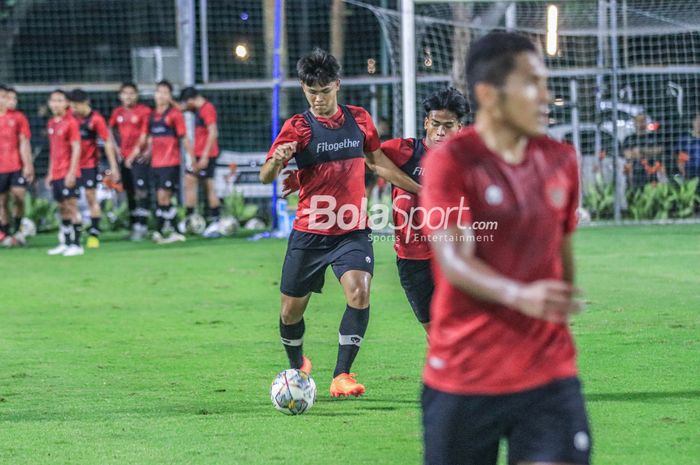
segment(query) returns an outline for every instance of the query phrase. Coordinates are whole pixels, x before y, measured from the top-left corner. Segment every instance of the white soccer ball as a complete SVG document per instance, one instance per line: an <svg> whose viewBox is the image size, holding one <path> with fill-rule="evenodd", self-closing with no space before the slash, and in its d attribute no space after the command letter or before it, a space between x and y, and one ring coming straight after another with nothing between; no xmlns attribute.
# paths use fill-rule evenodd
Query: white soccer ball
<svg viewBox="0 0 700 465"><path fill-rule="evenodd" d="M237 232L240 227L238 220L232 216L222 216L219 220L219 231L222 235L227 236L233 235Z"/></svg>
<svg viewBox="0 0 700 465"><path fill-rule="evenodd" d="M35 223L30 219L25 217L21 219L20 232L26 237L32 237L36 235L37 231Z"/></svg>
<svg viewBox="0 0 700 465"><path fill-rule="evenodd" d="M316 399L316 386L314 381L311 376L297 369L287 369L277 375L273 381L270 391L270 396L274 407L279 411L287 415L299 415L309 410L313 405Z"/></svg>
<svg viewBox="0 0 700 465"><path fill-rule="evenodd" d="M250 230L256 230L265 229L266 225L265 225L264 221L258 218L252 218L245 223L245 229Z"/></svg>
<svg viewBox="0 0 700 465"><path fill-rule="evenodd" d="M179 231L186 234L188 233L195 234L202 234L206 227L206 221L202 215L195 213L185 218L178 226Z"/></svg>

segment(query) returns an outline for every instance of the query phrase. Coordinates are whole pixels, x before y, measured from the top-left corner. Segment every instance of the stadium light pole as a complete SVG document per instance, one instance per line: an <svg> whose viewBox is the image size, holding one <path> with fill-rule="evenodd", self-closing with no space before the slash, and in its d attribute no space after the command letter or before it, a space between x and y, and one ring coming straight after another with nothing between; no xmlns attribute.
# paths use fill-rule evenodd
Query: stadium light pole
<svg viewBox="0 0 700 465"><path fill-rule="evenodd" d="M275 0L274 9L274 27L272 75L273 84L271 116L272 120L271 131L271 139L273 143L277 136L279 131L279 117L280 93L282 81L281 62L282 11L283 5L283 0ZM278 230L277 206L278 200L278 184L277 180L273 180L272 185L271 210L272 208L272 231Z"/></svg>
<svg viewBox="0 0 700 465"><path fill-rule="evenodd" d="M415 40L415 31L414 0L401 0L401 49L402 71L403 105L404 110L403 119L403 137L408 138L416 136L416 63Z"/></svg>

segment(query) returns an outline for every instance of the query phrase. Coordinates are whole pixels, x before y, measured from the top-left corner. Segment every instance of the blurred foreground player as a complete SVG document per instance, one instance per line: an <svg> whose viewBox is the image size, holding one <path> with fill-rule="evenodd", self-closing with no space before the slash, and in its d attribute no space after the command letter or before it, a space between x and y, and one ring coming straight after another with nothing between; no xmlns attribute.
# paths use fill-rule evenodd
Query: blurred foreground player
<svg viewBox="0 0 700 465"><path fill-rule="evenodd" d="M289 241L282 272L281 293L280 334L291 366L310 373L311 363L303 354L302 346L305 324L303 316L313 292L322 292L326 268L331 265L346 294L346 308L340 324L338 355L330 391L332 396L360 396L366 391L350 370L365 335L369 319L369 294L374 262L371 233L366 224L365 162L380 175L410 191L416 192L419 187L410 177L398 169L381 151L377 131L368 112L360 107L338 104L338 92L340 87L339 64L333 56L322 50L316 49L298 61L297 69L302 89L309 105L309 110L287 119L269 152L260 174L262 183L271 183L293 156L299 169L297 176L300 189L297 215Z"/></svg>
<svg viewBox="0 0 700 465"><path fill-rule="evenodd" d="M472 43L467 60L467 80L472 102L477 108L475 123L425 156L421 205L429 211L436 287L431 309L430 345L424 371L423 412L425 465L496 465L500 439L508 441L508 464L589 464L591 442L587 416L577 372L575 348L567 322L582 306L575 298L572 235L575 229L579 178L574 148L544 136L548 118L549 95L543 58L528 38L513 33L492 33ZM497 225L485 232L487 224Z"/></svg>
<svg viewBox="0 0 700 465"><path fill-rule="evenodd" d="M27 119L22 113L16 110L16 93L13 89L0 86L0 243L6 247L26 244L26 240L21 231L21 222L24 215L24 202L27 185L33 183L34 173L30 143L31 135ZM13 201L12 224L9 223L10 217L9 204L10 196Z"/></svg>
<svg viewBox="0 0 700 465"><path fill-rule="evenodd" d="M425 218L418 204L418 196L397 186L392 186L393 221L395 233L394 246L397 256L397 266L402 287L416 317L428 332L430 317L429 311L434 288L434 283L431 267L431 251L429 242L423 231ZM458 132L462 127L462 121L467 113L467 102L465 97L453 87L435 92L423 102L425 114L424 121L425 137L420 140L413 138L403 138L391 139L382 143L381 149L392 162L416 182L420 184L420 177L424 175L424 169L431 169L426 166L421 167L421 161L426 153Z"/></svg>
<svg viewBox="0 0 700 465"><path fill-rule="evenodd" d="M50 151L49 156L49 167L46 183L52 190L54 199L58 204L61 221L60 231L63 239L58 246L48 251L48 255L78 256L84 253L80 240L82 225L77 203L79 192L78 184L80 176L80 129L77 120L68 113L69 103L67 96L62 90L55 90L50 95L48 104L53 116L48 123L47 131Z"/></svg>
<svg viewBox="0 0 700 465"><path fill-rule="evenodd" d="M97 186L99 174L99 165L100 151L97 141L102 140L110 168L113 182L120 183L120 175L113 143L108 131L106 122L103 116L91 107L91 103L87 93L81 89L74 89L69 96L73 115L79 123L81 139L80 185L84 190L89 209L91 223L88 229L87 248L99 248L100 224L102 211L97 196Z"/></svg>

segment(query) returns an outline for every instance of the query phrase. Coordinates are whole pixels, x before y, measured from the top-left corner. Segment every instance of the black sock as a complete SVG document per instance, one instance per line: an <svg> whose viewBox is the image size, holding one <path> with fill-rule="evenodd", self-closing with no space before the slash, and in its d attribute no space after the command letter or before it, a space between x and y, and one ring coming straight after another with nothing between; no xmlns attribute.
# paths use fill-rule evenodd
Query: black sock
<svg viewBox="0 0 700 465"><path fill-rule="evenodd" d="M0 232L7 234L9 233L9 224L0 224Z"/></svg>
<svg viewBox="0 0 700 465"><path fill-rule="evenodd" d="M61 231L64 237L64 244L67 246L72 244L74 233L72 222L73 221L64 219L61 225Z"/></svg>
<svg viewBox="0 0 700 465"><path fill-rule="evenodd" d="M339 341L338 354L336 366L333 377L335 377L342 373L349 373L355 358L359 350L367 328L369 320L369 306L365 309L359 309L351 307L348 305L341 321L339 331Z"/></svg>
<svg viewBox="0 0 700 465"><path fill-rule="evenodd" d="M210 208L209 217L211 223L215 222L219 220L220 218L220 207L212 207L214 208Z"/></svg>
<svg viewBox="0 0 700 465"><path fill-rule="evenodd" d="M303 365L303 337L305 330L305 325L303 317L302 320L297 323L289 325L284 324L281 319L279 323L280 335L290 363L290 367L298 369Z"/></svg>
<svg viewBox="0 0 700 465"><path fill-rule="evenodd" d="M156 209L155 216L156 214L157 224L157 231L162 234L164 229L165 223L165 212L168 208L167 204L166 206L159 205Z"/></svg>
<svg viewBox="0 0 700 465"><path fill-rule="evenodd" d="M73 224L74 236L73 245L80 246L81 244L81 240L82 224L80 223L75 223Z"/></svg>
<svg viewBox="0 0 700 465"><path fill-rule="evenodd" d="M19 233L21 229L21 227L22 217L15 217L14 220L14 233Z"/></svg>
<svg viewBox="0 0 700 465"><path fill-rule="evenodd" d="M101 217L91 217L91 225L88 231L89 235L94 236L99 236L101 231L100 228L99 224L101 220Z"/></svg>
<svg viewBox="0 0 700 465"><path fill-rule="evenodd" d="M195 208L193 207L186 207L186 216L190 216L190 215L194 214L195 210Z"/></svg>
<svg viewBox="0 0 700 465"><path fill-rule="evenodd" d="M178 229L173 227L173 224L177 224L176 218L177 216L177 210L174 206L170 205L163 208L165 223L164 227L171 231L180 232L176 230Z"/></svg>

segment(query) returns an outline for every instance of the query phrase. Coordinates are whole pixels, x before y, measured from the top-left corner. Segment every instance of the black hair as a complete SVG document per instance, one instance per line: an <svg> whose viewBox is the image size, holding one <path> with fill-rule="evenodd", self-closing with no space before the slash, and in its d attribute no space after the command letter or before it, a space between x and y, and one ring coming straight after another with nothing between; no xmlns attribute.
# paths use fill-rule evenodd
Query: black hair
<svg viewBox="0 0 700 465"><path fill-rule="evenodd" d="M474 90L477 83L484 82L497 86L501 86L515 67L515 61L516 55L525 52L539 53L535 44L527 37L520 34L509 32L491 32L473 43L470 47L467 55L466 74L469 95L473 108L477 106Z"/></svg>
<svg viewBox="0 0 700 465"><path fill-rule="evenodd" d="M426 117L432 111L445 110L455 114L459 122L468 114L468 103L466 97L455 88L450 87L435 92L425 99L422 102Z"/></svg>
<svg viewBox="0 0 700 465"><path fill-rule="evenodd" d="M301 82L309 86L314 86L316 85L325 86L334 81L338 80L340 76L340 65L334 56L322 49L318 48L314 48L309 54L299 59L297 63L297 73Z"/></svg>
<svg viewBox="0 0 700 465"><path fill-rule="evenodd" d="M181 90L179 100L182 102L196 97L200 95L199 91L194 87L192 85Z"/></svg>
<svg viewBox="0 0 700 465"><path fill-rule="evenodd" d="M173 86L171 82L165 79L163 79L156 84L156 88L157 87L163 86L168 88L171 94L172 94L173 90Z"/></svg>
<svg viewBox="0 0 700 465"><path fill-rule="evenodd" d="M7 86L5 89L7 92L17 94L17 92L15 88L13 87Z"/></svg>
<svg viewBox="0 0 700 465"><path fill-rule="evenodd" d="M123 91L126 88L131 88L136 92L138 93L138 88L136 84L134 82L130 81L125 81L120 85L119 92Z"/></svg>
<svg viewBox="0 0 700 465"><path fill-rule="evenodd" d="M0 82L0 91L8 91L9 89L5 84L1 84Z"/></svg>
<svg viewBox="0 0 700 465"><path fill-rule="evenodd" d="M89 101L89 96L83 89L77 88L73 90L72 90L68 96L69 100L73 102L79 103L83 103Z"/></svg>
<svg viewBox="0 0 700 465"><path fill-rule="evenodd" d="M55 89L49 94L49 97L55 94L60 94L64 96L66 98L68 98L68 96L65 91L59 88Z"/></svg>

